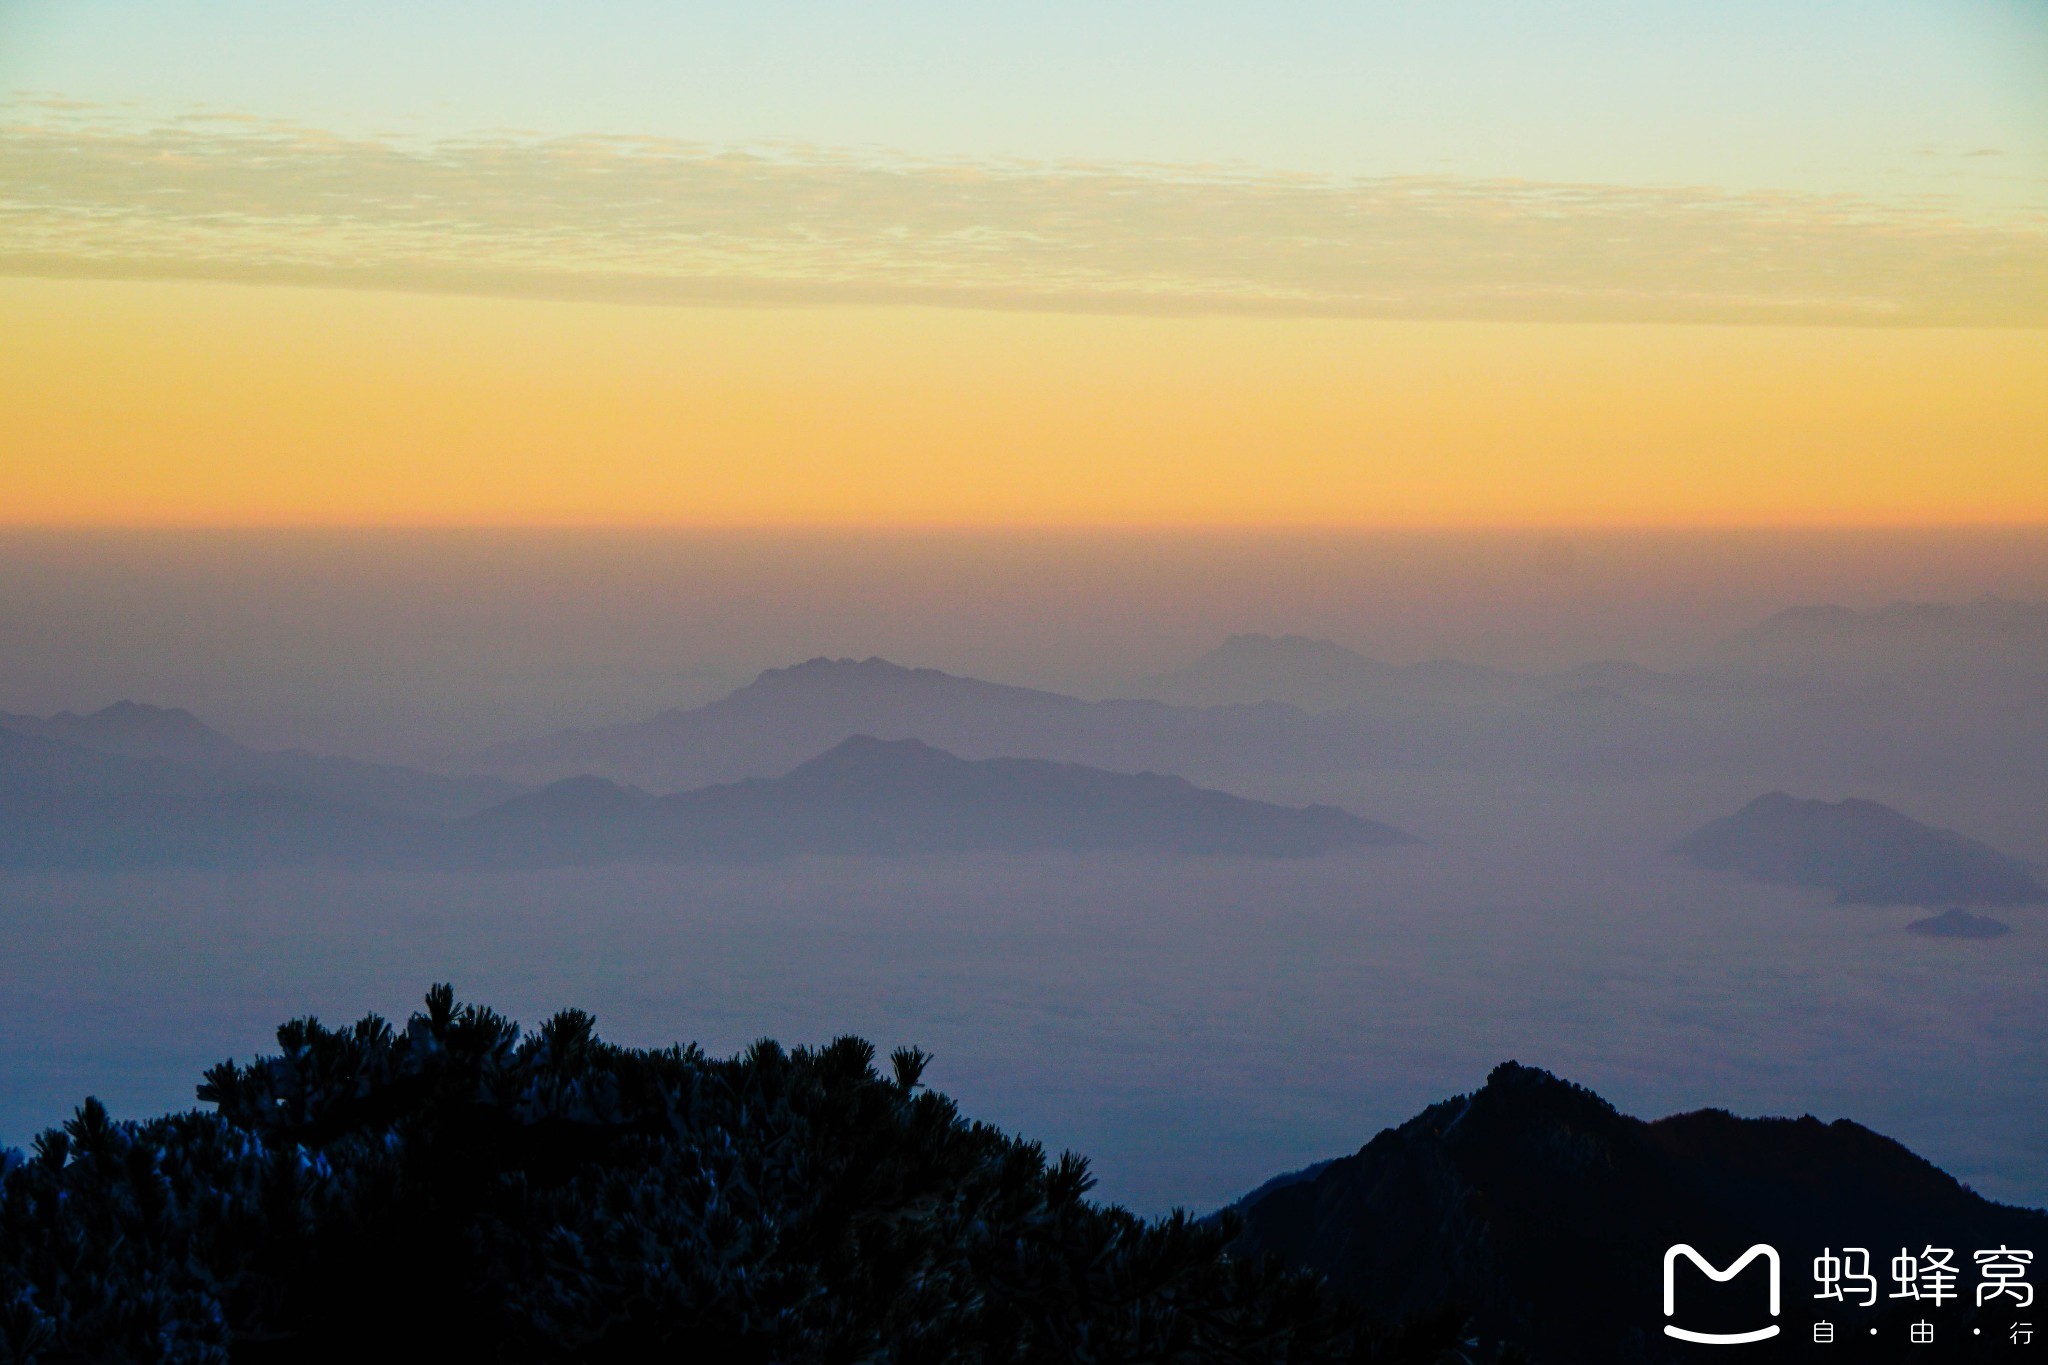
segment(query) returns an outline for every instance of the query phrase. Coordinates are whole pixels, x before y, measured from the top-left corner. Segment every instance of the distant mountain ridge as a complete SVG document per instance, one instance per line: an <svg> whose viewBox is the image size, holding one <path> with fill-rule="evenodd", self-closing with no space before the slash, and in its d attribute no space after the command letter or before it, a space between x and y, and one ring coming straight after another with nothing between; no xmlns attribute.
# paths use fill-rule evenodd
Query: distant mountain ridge
<svg viewBox="0 0 2048 1365"><path fill-rule="evenodd" d="M1320 713L1276 700L1189 706L1152 699L1094 701L870 659L818 659L765 673L720 701L621 725L561 732L495 747L476 759L479 769L535 784L588 773L657 791L778 774L851 734L922 741L966 758L1032 757L1125 771L1174 772L1225 784L1241 775L1325 773L1377 767L1508 769L1580 775L1692 769L1702 745L1725 745L1725 716L1707 728L1663 703L1712 686L1619 663L1597 664L1539 680L1449 661L1390 670L1400 685L1375 699Z"/></svg>
<svg viewBox="0 0 2048 1365"><path fill-rule="evenodd" d="M194 760L225 760L251 752L182 708L166 708L123 700L88 714L65 711L45 718L0 712L0 728L74 744L97 751L131 757Z"/></svg>
<svg viewBox="0 0 2048 1365"><path fill-rule="evenodd" d="M1379 768L1520 774L1590 780L1726 771L1782 773L1781 781L1952 781L1965 774L2003 783L2024 782L2048 763L2048 672L1956 675L1751 667L1719 656L1694 670L1672 673L1621 660L1600 660L1551 673L1515 672L1452 659L1393 665L1311 636L1241 633L1184 667L1137 683L1142 698L1095 700L871 659L819 658L764 672L722 699L624 724L572 730L497 745L477 757L473 767L532 785L588 773L659 792L779 774L851 734L922 741L966 758L1035 757L1125 771L1170 771L1225 786L1246 776L1323 774ZM2033 609L2012 605L1974 612L2026 621Z"/></svg>
<svg viewBox="0 0 2048 1365"><path fill-rule="evenodd" d="M1204 709L1178 708L1153 700L1088 701L1063 694L981 680L874 659L816 659L768 671L728 696L700 707L665 711L643 721L592 729L570 730L488 749L477 761L482 769L533 782L592 772L659 791L778 774L854 734L886 739L916 739L966 758L1027 757L1076 762L1122 771L1269 766L1311 760L1319 750L1298 708L1277 705Z"/></svg>
<svg viewBox="0 0 2048 1365"><path fill-rule="evenodd" d="M854 736L779 777L714 785L661 797L584 778L561 783L460 822L453 835L465 855L493 860L642 861L750 860L800 855L893 855L954 852L1147 852L1171 855L1287 857L1415 842L1403 832L1328 806L1285 807L1197 787L1184 779L1149 773L1129 774L1035 759L966 760L919 741ZM544 805L563 813L534 819Z"/></svg>
<svg viewBox="0 0 2048 1365"><path fill-rule="evenodd" d="M1771 1346L1745 1348L1742 1359L1809 1359L1811 1321L1829 1316L1870 1353L1856 1359L1911 1359L1904 1327L1924 1307L1886 1302L1868 1311L1813 1301L1809 1269L1825 1247L1863 1246L1881 1257L1905 1246L1969 1248L2048 1246L2048 1213L1993 1204L1892 1140L1846 1120L1744 1118L1710 1109L1649 1122L1623 1115L1599 1096L1539 1069L1507 1063L1495 1069L1478 1092L1445 1101L1376 1136L1358 1152L1256 1192L1239 1204L1242 1248L1288 1256L1392 1316L1455 1304L1474 1314L1483 1337L1527 1345L1540 1365L1643 1365L1695 1358L1696 1350L1664 1338L1660 1269L1664 1248L1682 1241L1723 1266L1756 1242L1772 1244L1782 1256L1785 1280L1783 1339ZM1684 1318L1694 1330L1742 1330L1762 1319L1762 1296L1708 1295L1700 1278L1688 1283ZM1952 1304L1943 1330L1965 1340L1971 1309Z"/></svg>
<svg viewBox="0 0 2048 1365"><path fill-rule="evenodd" d="M495 777L455 776L294 750L262 751L242 745L185 710L123 701L86 715L66 711L46 718L0 712L0 734L41 742L36 762L94 774L91 784L100 794L170 794L186 796L260 789L285 791L310 801L361 808L391 817L444 817L466 814L504 800L520 790L519 785ZM10 784L8 759L17 765L30 761L29 751L19 744L0 750L0 791Z"/></svg>
<svg viewBox="0 0 2048 1365"><path fill-rule="evenodd" d="M166 729L154 730L156 709L130 706L111 729L124 754L49 736L53 733L107 740L109 730L94 728L94 717L60 716L33 732L10 715L0 726L0 866L60 868L340 863L400 846L436 809L466 811L515 787L306 755L258 754L210 732L196 737L190 717L174 712Z"/></svg>
<svg viewBox="0 0 2048 1365"><path fill-rule="evenodd" d="M1943 906L2013 906L2048 902L2048 893L2020 862L1962 834L1921 823L1875 801L1850 798L1834 803L1775 792L1756 798L1734 814L1710 823L1679 842L1672 851L1704 869L1737 871L1759 880L1833 890L1844 904Z"/></svg>
<svg viewBox="0 0 2048 1365"><path fill-rule="evenodd" d="M1034 759L965 760L915 740L847 739L778 777L712 785L661 796L592 776L575 777L453 819L375 809L172 759L119 757L12 730L0 730L0 865L46 867L333 865L531 867L630 862L751 861L816 854L882 856L959 852L1129 852L1176 856L1304 857L1342 849L1414 842L1400 831L1328 806L1289 807L1240 797L1155 773L1124 773Z"/></svg>
<svg viewBox="0 0 2048 1365"><path fill-rule="evenodd" d="M1177 670L1144 680L1139 687L1144 694L1178 705L1209 706L1248 701L1279 701L1313 710L1328 710L1347 704L1390 673L1390 667L1331 641L1297 634L1275 635L1247 633L1230 635L1221 645Z"/></svg>
<svg viewBox="0 0 2048 1365"><path fill-rule="evenodd" d="M1661 672L1636 663L1604 659L1554 673L1525 673L1448 658L1398 665L1375 660L1329 640L1310 636L1246 633L1229 636L1223 644L1174 671L1143 680L1138 687L1142 694L1179 705L1202 707L1277 701L1321 713L1370 702L1425 701L1456 705L1529 703L1593 686L1638 698L1697 696L1718 690L1712 679Z"/></svg>
<svg viewBox="0 0 2048 1365"><path fill-rule="evenodd" d="M1812 605L1786 609L1720 642L1708 660L1712 667L1750 672L1968 675L1986 673L2048 674L2048 602L2023 602L1988 595L1966 603L1898 602L1869 611L1836 605Z"/></svg>

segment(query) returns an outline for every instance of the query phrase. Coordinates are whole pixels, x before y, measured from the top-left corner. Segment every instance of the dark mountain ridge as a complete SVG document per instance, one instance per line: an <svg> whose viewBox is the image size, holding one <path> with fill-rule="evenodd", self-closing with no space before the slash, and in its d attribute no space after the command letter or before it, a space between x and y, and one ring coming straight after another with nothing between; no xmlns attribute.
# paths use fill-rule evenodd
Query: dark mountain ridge
<svg viewBox="0 0 2048 1365"><path fill-rule="evenodd" d="M1623 1115L1595 1094L1536 1069L1507 1062L1477 1092L1440 1103L1304 1179L1264 1187L1236 1207L1244 1221L1241 1248L1291 1257L1383 1312L1402 1313L1453 1303L1470 1312L1488 1337L1525 1343L1542 1362L1579 1365L1692 1359L1697 1350L1664 1337L1661 1269L1665 1248L1684 1242L1723 1267L1756 1242L1774 1245L1784 1260L1783 1340L1744 1359L1806 1358L1816 1317L1853 1325L1859 1343L1880 1328L1870 1360L1906 1350L1904 1304L1865 1309L1814 1301L1811 1264L1825 1248L1871 1248L1881 1282L1890 1256L1901 1246L1954 1248L1967 1266L1973 1249L2048 1244L2048 1213L1993 1204L1894 1141L1846 1120L1743 1118L1710 1109L1648 1122ZM1723 1316L1701 1282L1687 1282L1686 1320L1694 1330L1738 1330L1755 1325L1761 1299L1727 1296ZM1943 1319L1950 1341L1967 1330L1968 1308L1952 1304Z"/></svg>

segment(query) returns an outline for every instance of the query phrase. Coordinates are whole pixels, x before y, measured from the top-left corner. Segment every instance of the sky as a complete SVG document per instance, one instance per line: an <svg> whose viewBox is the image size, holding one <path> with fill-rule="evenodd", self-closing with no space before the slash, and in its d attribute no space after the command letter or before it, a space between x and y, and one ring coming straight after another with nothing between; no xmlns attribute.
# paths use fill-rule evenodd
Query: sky
<svg viewBox="0 0 2048 1365"><path fill-rule="evenodd" d="M1838 526L2041 524L2048 513L2048 6L2002 1L1815 3L824 5L240 3L0 0L0 386L9 492L0 521L15 526L1333 527Z"/></svg>
<svg viewBox="0 0 2048 1365"><path fill-rule="evenodd" d="M805 530L435 529L0 529L0 710L46 715L131 700L186 707L244 742L413 763L467 764L483 746L563 728L624 722L720 698L765 670L816 657L871 658L1099 698L1143 695L1147 679L1180 669L1236 633L1305 633L1394 664L1448 658L1543 673L1616 658L1677 671L1708 665L1719 642L1787 608L1826 602L1871 611L1898 601L2048 600L2048 527L1919 530L1393 531L1042 529Z"/></svg>
<svg viewBox="0 0 2048 1365"><path fill-rule="evenodd" d="M730 144L788 141L946 157L1244 164L1268 169L1351 175L1439 173L1609 184L1711 184L1725 188L1949 192L2041 202L2048 161L2048 16L2034 0L1491 0L1335 3L1156 0L1022 5L768 1L742 6L623 0L571 6L531 1L303 0L287 8L246 0L11 0L0 11L0 87L178 114L200 106L350 132L524 129L553 134L639 134Z"/></svg>

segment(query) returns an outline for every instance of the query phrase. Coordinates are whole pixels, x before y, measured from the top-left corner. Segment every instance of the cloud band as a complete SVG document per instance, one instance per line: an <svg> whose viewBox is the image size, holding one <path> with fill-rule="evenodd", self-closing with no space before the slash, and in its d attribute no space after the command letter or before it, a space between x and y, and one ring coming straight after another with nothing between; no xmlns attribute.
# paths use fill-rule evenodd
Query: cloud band
<svg viewBox="0 0 2048 1365"><path fill-rule="evenodd" d="M138 127L96 109L20 108L0 126L0 273L264 281L663 303L898 303L1121 313L2040 327L2048 324L2048 224L1972 222L1930 207L1832 197L1419 178L1337 180L1191 167L935 162L807 149L728 150L660 139L488 137L433 142L342 138L303 128L213 115Z"/></svg>

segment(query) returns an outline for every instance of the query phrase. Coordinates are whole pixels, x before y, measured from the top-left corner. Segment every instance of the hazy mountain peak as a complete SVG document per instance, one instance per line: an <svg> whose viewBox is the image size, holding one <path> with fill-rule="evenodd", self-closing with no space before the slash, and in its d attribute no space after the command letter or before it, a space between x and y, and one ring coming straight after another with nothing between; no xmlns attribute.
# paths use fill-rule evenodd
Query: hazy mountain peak
<svg viewBox="0 0 2048 1365"><path fill-rule="evenodd" d="M1954 831L1923 824L1880 802L1854 797L1831 803L1775 791L1752 800L1732 815L1710 823L1681 841L1672 851L1703 868L1736 871L1759 880L1832 889L1843 903L1926 905L2016 905L2048 901L2048 894L2016 859Z"/></svg>
<svg viewBox="0 0 2048 1365"><path fill-rule="evenodd" d="M637 806L656 799L652 794L638 787L593 775L579 775L554 782L531 794L514 798L515 802L534 807L544 806L587 809L607 805L623 807Z"/></svg>
<svg viewBox="0 0 2048 1365"><path fill-rule="evenodd" d="M1118 748L1144 746L1155 752L1182 743L1184 733L1141 711L1152 703L1091 703L1072 696L951 674L935 668L906 666L878 657L863 659L818 657L760 673L754 680L718 701L686 711L667 711L646 720L499 746L482 756L486 766L533 779L593 771L667 792L713 782L783 774L854 734L892 740L914 737L969 756L1055 753L1091 761L1102 749L1117 767L1128 765Z"/></svg>
<svg viewBox="0 0 2048 1365"><path fill-rule="evenodd" d="M781 668L764 670L760 677L780 676L815 677L838 675L854 675L872 677L904 677L919 673L938 674L940 670L903 666L878 656L857 659L850 657L817 656Z"/></svg>
<svg viewBox="0 0 2048 1365"><path fill-rule="evenodd" d="M1587 683L1564 690L1544 699L1554 709L1570 712L1606 711L1633 708L1642 705L1633 697L1605 683Z"/></svg>
<svg viewBox="0 0 2048 1365"><path fill-rule="evenodd" d="M890 739L856 733L780 777L704 788L663 798L674 848L692 838L717 851L880 853L988 850L1139 851L1177 855L1308 856L1338 849L1411 843L1404 833L1328 806L1289 807L1205 789L1177 776L1123 772L1040 758L965 758L914 738Z"/></svg>
<svg viewBox="0 0 2048 1365"><path fill-rule="evenodd" d="M854 734L801 765L800 769L828 763L865 763L890 760L931 761L936 760L965 761L916 737L886 739L867 734Z"/></svg>
<svg viewBox="0 0 2048 1365"><path fill-rule="evenodd" d="M953 676L935 668L904 666L878 656L864 658L817 656L791 665L763 670L750 686L776 682L816 682L851 678L872 681L898 681L913 678L943 678Z"/></svg>
<svg viewBox="0 0 2048 1365"><path fill-rule="evenodd" d="M535 792L523 794L456 823L447 831L454 856L528 864L595 862L616 854L622 842L619 832L654 806L658 799L644 790L585 774L554 782Z"/></svg>
<svg viewBox="0 0 2048 1365"><path fill-rule="evenodd" d="M1327 639L1292 633L1276 635L1254 632L1231 634L1209 657L1245 656L1273 660L1317 661L1365 664L1372 662L1361 654Z"/></svg>
<svg viewBox="0 0 2048 1365"><path fill-rule="evenodd" d="M64 711L40 721L29 720L36 733L99 751L129 756L186 759L217 758L246 752L240 744L209 726L187 710L124 700L85 715Z"/></svg>
<svg viewBox="0 0 2048 1365"><path fill-rule="evenodd" d="M936 668L905 666L877 656L861 659L817 657L795 664L766 670L718 704L742 707L765 703L784 704L793 700L814 699L821 703L853 701L885 702L892 699L923 701L945 697L1006 696L1081 704L1058 694L952 674Z"/></svg>
<svg viewBox="0 0 2048 1365"><path fill-rule="evenodd" d="M1801 605L1782 610L1719 643L1712 658L1722 667L1796 674L1837 672L1931 674L2048 671L2048 602L2014 601L1988 595L1964 603L1898 602L1863 611L1836 604Z"/></svg>
<svg viewBox="0 0 2048 1365"><path fill-rule="evenodd" d="M873 781L963 767L969 761L915 738L885 739L858 733L796 766L785 780L802 781L826 778Z"/></svg>
<svg viewBox="0 0 2048 1365"><path fill-rule="evenodd" d="M1297 634L1238 633L1178 670L1145 680L1140 690L1178 704L1205 706L1267 701L1284 702L1323 710L1350 702L1386 667L1330 640Z"/></svg>
<svg viewBox="0 0 2048 1365"><path fill-rule="evenodd" d="M914 738L891 739L855 733L780 776L709 785L656 798L594 779L563 781L461 823L449 851L459 858L516 865L643 861L754 861L804 855L865 856L974 852L1130 852L1170 856L1305 857L1338 850L1415 842L1402 832L1327 806L1289 807L1197 787L1179 777L1123 772L1033 758L966 759Z"/></svg>
<svg viewBox="0 0 2048 1365"><path fill-rule="evenodd" d="M1974 914L1954 906L1938 915L1911 922L1906 927L1908 932L1925 937L1971 940L2004 937L2012 931L2009 925L1994 918Z"/></svg>
<svg viewBox="0 0 2048 1365"><path fill-rule="evenodd" d="M67 711L60 715L107 727L172 728L186 732L196 731L216 734L187 709L175 707L166 707L123 699L81 717Z"/></svg>

